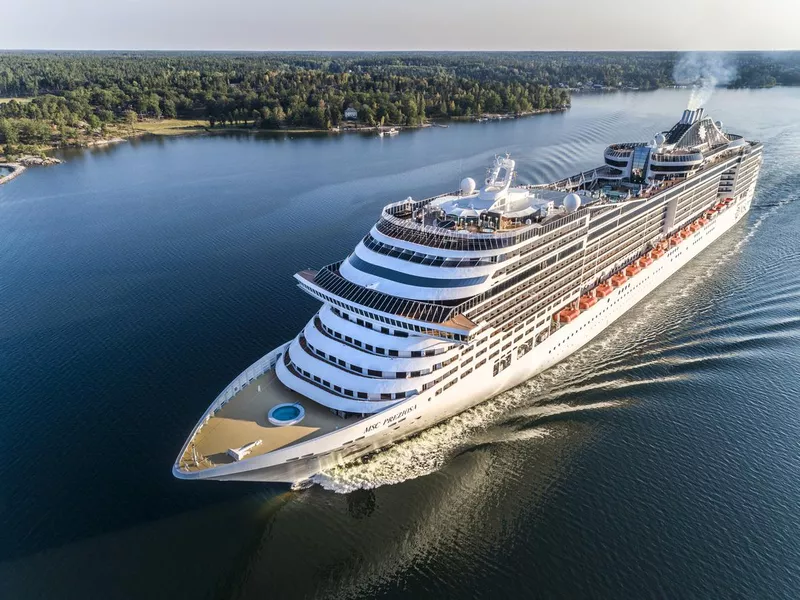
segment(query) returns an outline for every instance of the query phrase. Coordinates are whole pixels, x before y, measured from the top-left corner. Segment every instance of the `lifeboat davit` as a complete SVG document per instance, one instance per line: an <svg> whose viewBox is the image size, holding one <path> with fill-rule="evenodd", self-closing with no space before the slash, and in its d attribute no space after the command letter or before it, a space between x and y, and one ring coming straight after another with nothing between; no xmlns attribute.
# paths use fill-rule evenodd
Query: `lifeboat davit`
<svg viewBox="0 0 800 600"><path fill-rule="evenodd" d="M564 323L568 323L574 320L579 316L580 312L577 308L565 308L559 312L557 318L559 322Z"/></svg>
<svg viewBox="0 0 800 600"><path fill-rule="evenodd" d="M597 302L597 298L590 294L588 294L581 297L579 303L579 310L586 310L594 306Z"/></svg>
<svg viewBox="0 0 800 600"><path fill-rule="evenodd" d="M610 278L611 285L615 287L619 287L623 285L623 284L627 282L627 276L623 273L617 273Z"/></svg>
<svg viewBox="0 0 800 600"><path fill-rule="evenodd" d="M625 274L630 277L631 277L637 274L641 271L641 267L640 267L635 264L632 264L625 268Z"/></svg>
<svg viewBox="0 0 800 600"><path fill-rule="evenodd" d="M604 283L599 285L596 289L596 297L603 298L611 294L614 288L608 283Z"/></svg>
<svg viewBox="0 0 800 600"><path fill-rule="evenodd" d="M642 257L639 261L639 266L643 268L645 268L649 266L653 263L653 257L652 259L650 255L649 255Z"/></svg>

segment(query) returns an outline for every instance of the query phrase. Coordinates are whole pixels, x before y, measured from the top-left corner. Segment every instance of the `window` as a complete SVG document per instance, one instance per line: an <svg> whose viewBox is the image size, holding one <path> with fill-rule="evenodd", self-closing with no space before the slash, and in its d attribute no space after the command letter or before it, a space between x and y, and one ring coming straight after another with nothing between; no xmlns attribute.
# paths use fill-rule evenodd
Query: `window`
<svg viewBox="0 0 800 600"><path fill-rule="evenodd" d="M370 369L368 369L368 375L369 375L377 377L382 377L382 371Z"/></svg>

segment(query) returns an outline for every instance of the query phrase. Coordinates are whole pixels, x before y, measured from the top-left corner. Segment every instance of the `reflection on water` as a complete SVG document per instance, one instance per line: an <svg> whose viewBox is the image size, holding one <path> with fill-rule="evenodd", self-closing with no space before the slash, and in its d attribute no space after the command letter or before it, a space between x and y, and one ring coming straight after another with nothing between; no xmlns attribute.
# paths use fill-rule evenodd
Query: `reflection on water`
<svg viewBox="0 0 800 600"><path fill-rule="evenodd" d="M765 167L750 216L596 340L552 370L417 436L349 466L322 473L311 488L293 492L282 486L175 481L169 466L193 422L234 373L297 331L318 306L293 288L291 273L345 256L368 229L387 201L432 194L468 175L479 176L493 153L512 152L524 183L553 179L594 165L608 142L647 139L677 118L685 103L684 91L579 97L567 114L405 133L384 145L375 136L296 137L229 136L144 140L70 154L57 169L33 169L0 191L0 444L8 460L0 464L0 597L114 598L611 597L797 597L800 592L800 521L797 516L800 422L797 418L800 252L793 242L800 222L800 91L772 90L755 92L719 91L707 111L739 132L765 142Z"/></svg>

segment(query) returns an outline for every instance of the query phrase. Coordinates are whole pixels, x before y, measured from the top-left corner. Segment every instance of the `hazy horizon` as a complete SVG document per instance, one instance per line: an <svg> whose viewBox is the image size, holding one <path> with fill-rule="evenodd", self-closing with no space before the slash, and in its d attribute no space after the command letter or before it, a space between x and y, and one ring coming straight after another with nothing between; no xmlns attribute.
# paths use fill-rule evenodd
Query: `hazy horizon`
<svg viewBox="0 0 800 600"><path fill-rule="evenodd" d="M782 0L763 0L758 4L741 0L674 1L665 16L662 7L637 6L635 10L614 11L591 0L569 0L558 5L540 1L508 0L502 10L489 10L485 4L465 5L454 0L407 0L403 5L389 8L372 0L342 0L335 4L311 0L302 5L272 5L254 0L235 0L223 7L210 0L119 0L113 4L97 0L32 0L4 7L2 47L7 50L186 51L386 52L487 51L781 51L798 49L796 29L800 19L800 5L787 4Z"/></svg>

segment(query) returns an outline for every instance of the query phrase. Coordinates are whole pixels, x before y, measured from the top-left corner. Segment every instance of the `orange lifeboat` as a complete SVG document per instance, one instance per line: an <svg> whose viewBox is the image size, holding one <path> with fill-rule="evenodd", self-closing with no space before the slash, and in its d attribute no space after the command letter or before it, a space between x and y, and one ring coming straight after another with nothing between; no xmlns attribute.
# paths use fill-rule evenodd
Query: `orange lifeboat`
<svg viewBox="0 0 800 600"><path fill-rule="evenodd" d="M653 257L652 259L650 255L649 255L642 257L639 261L639 266L643 268L645 268L649 266L653 263Z"/></svg>
<svg viewBox="0 0 800 600"><path fill-rule="evenodd" d="M708 222L708 220L706 218L702 217L697 220L698 225L702 226L701 227L706 225Z"/></svg>
<svg viewBox="0 0 800 600"><path fill-rule="evenodd" d="M590 294L586 294L580 298L579 305L579 310L586 310L594 306L597 302L597 298Z"/></svg>
<svg viewBox="0 0 800 600"><path fill-rule="evenodd" d="M717 210L721 210L727 207L726 206L726 205L722 203L719 203L713 207Z"/></svg>
<svg viewBox="0 0 800 600"><path fill-rule="evenodd" d="M613 290L612 286L608 283L604 283L599 285L596 289L596 296L600 298L604 298L611 294Z"/></svg>
<svg viewBox="0 0 800 600"><path fill-rule="evenodd" d="M641 267L640 267L635 264L632 264L625 268L625 274L630 277L631 277L637 274L641 271Z"/></svg>
<svg viewBox="0 0 800 600"><path fill-rule="evenodd" d="M579 316L580 312L577 308L571 308L567 307L569 308L562 309L558 314L557 320L562 323L569 323L574 320Z"/></svg>
<svg viewBox="0 0 800 600"><path fill-rule="evenodd" d="M699 223L695 222L690 225L689 228L692 232L693 233L695 233L701 229L701 225Z"/></svg>
<svg viewBox="0 0 800 600"><path fill-rule="evenodd" d="M615 287L619 287L623 285L623 284L627 282L627 278L625 274L620 272L614 275L610 278L611 285Z"/></svg>
<svg viewBox="0 0 800 600"><path fill-rule="evenodd" d="M660 247L658 247L651 252L651 255L654 259L658 259L662 257L665 253L665 251Z"/></svg>
<svg viewBox="0 0 800 600"><path fill-rule="evenodd" d="M680 238L681 236L684 240L691 236L692 232L690 231L688 227L683 229L679 232Z"/></svg>
<svg viewBox="0 0 800 600"><path fill-rule="evenodd" d="M683 240L682 236L676 235L671 237L669 241L671 246L676 246L680 244Z"/></svg>
<svg viewBox="0 0 800 600"><path fill-rule="evenodd" d="M731 204L733 202L733 198L725 198L723 201L724 204L727 205Z"/></svg>

